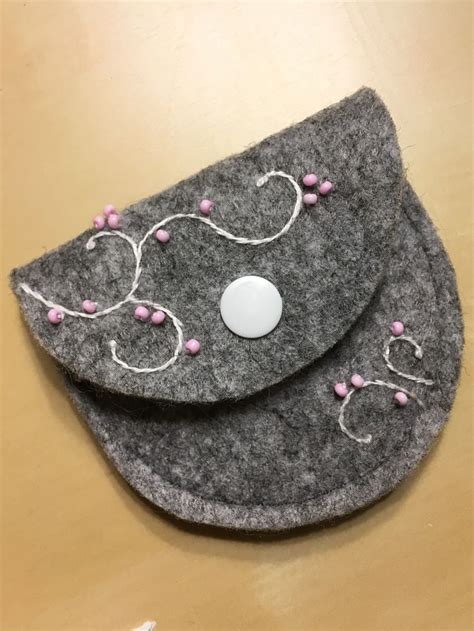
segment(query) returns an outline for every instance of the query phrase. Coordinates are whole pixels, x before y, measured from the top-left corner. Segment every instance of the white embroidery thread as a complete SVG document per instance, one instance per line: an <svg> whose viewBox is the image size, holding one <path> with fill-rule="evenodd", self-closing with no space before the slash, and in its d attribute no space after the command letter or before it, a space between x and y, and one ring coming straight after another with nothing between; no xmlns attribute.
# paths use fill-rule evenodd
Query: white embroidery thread
<svg viewBox="0 0 474 631"><path fill-rule="evenodd" d="M135 261L135 272L131 287L125 298L114 305L91 314L69 309L51 300L47 299L39 292L34 290L26 283L21 283L20 287L24 292L48 307L57 309L69 316L88 319L94 319L106 316L128 303L149 305L164 312L170 317L177 333L177 344L173 355L163 364L157 367L143 368L132 366L117 356L117 344L115 340L111 340L109 344L113 361L122 367L135 373L146 374L162 371L174 364L182 351L184 343L183 325L180 321L172 312L160 305L148 300L141 300L136 297L135 293L139 287L142 265L143 247L149 237L158 230L174 220L187 219L198 221L208 226L219 235L238 244L255 246L268 244L280 238L288 232L296 220L302 210L303 193L301 188L293 177L281 171L270 171L256 181L257 187L262 187L273 177L280 177L286 179L292 186L296 194L296 199L292 213L289 219L280 231L272 236L259 239L253 239L237 236L221 228L209 219L195 214L179 213L168 217L153 225L138 243L121 231L101 231L91 237L86 243L86 247L89 251L95 248L97 240L106 237L117 237L123 239L131 246Z"/></svg>
<svg viewBox="0 0 474 631"><path fill-rule="evenodd" d="M396 384L388 382L385 382L377 379L375 380L371 380L365 381L361 388L351 388L343 400L340 409L338 420L339 425L342 431L350 438L361 444L370 444L372 440L372 435L368 434L363 437L358 437L351 432L346 426L344 422L345 411L350 401L353 394L358 390L360 390L370 386L382 386L398 392L403 392L411 399L417 402L422 407L424 407L423 402L419 399L415 393L411 392Z"/></svg>
<svg viewBox="0 0 474 631"><path fill-rule="evenodd" d="M182 350L184 342L183 330L182 329L183 325L172 312L160 305L146 300L137 300L132 298L130 302L137 304L145 304L157 310L161 310L169 316L177 332L178 341L173 355L163 364L157 367L151 368L141 368L129 365L118 357L116 352L117 344L115 340L111 340L109 344L111 351L113 360L122 367L139 374L147 374L155 372L161 372L173 364L174 364Z"/></svg>
<svg viewBox="0 0 474 631"><path fill-rule="evenodd" d="M421 360L423 356L423 352L421 346L412 338L405 335L399 336L391 336L387 344L384 349L383 354L384 360L389 370L401 377L427 386L431 386L435 383L431 380L404 373L395 368L390 359L390 348L391 344L397 341L404 341L410 344L414 349L414 356L419 360Z"/></svg>
<svg viewBox="0 0 474 631"><path fill-rule="evenodd" d="M423 403L416 394L396 384L376 379L374 380L365 380L361 386L356 388L354 387L349 390L342 401L339 413L338 422L341 430L350 438L361 444L370 444L373 435L369 434L363 437L358 437L351 432L346 426L344 420L346 409L350 402L352 396L356 391L371 386L382 386L398 392L402 392L409 398L415 401L420 407L425 408ZM430 386L435 385L433 380L427 379L404 373L395 368L390 359L390 347L393 342L400 340L407 342L414 348L414 354L417 359L421 360L423 356L423 351L421 347L412 337L403 334L398 336L392 335L384 348L383 353L384 360L389 370L401 377L423 385Z"/></svg>

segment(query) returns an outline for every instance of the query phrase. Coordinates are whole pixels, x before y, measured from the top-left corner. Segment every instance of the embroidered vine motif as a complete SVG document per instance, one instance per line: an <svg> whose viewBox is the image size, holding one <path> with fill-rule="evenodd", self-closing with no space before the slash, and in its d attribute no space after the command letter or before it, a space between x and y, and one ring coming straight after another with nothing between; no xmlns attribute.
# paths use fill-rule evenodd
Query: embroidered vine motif
<svg viewBox="0 0 474 631"><path fill-rule="evenodd" d="M352 387L349 389L345 383L339 383L335 384L334 389L336 394L343 399L338 416L338 423L341 431L354 441L363 444L370 444L372 440L372 435L368 434L364 436L357 436L348 429L345 423L345 413L353 395L358 391L368 387L375 386L384 387L395 391L394 402L398 407L403 407L407 404L409 399L415 401L420 407L424 408L423 402L415 393L408 390L397 384L376 379L372 380L366 380L358 374L354 374L350 380ZM383 350L383 358L389 370L394 373L403 378L425 386L431 386L435 384L433 380L420 377L399 371L393 364L390 359L390 348L394 342L403 341L411 345L414 349L414 355L416 359L421 360L423 356L423 352L421 346L411 337L404 335L404 326L402 322L394 321L391 327L392 335L386 344Z"/></svg>
<svg viewBox="0 0 474 631"><path fill-rule="evenodd" d="M139 288L142 271L143 246L153 233L158 241L165 244L169 239L169 235L163 228L175 220L189 220L198 221L206 225L220 236L241 245L259 246L268 244L280 238L288 232L300 214L303 204L313 205L318 196L312 192L304 195L302 189L293 177L281 171L270 171L256 181L257 187L262 187L273 177L283 178L293 187L296 197L291 216L281 230L274 235L260 239L255 239L234 235L217 225L207 217L189 213L179 213L168 217L153 225L138 243L119 229L121 225L121 218L112 206L105 206L104 211L105 218L101 216L95 217L94 224L100 231L91 237L85 245L88 250L93 250L100 239L112 237L124 240L131 248L135 261L135 270L133 280L129 291L123 299L112 306L99 310L94 302L86 299L83 303L83 311L73 310L48 299L25 283L19 285L24 292L49 308L48 319L53 324L60 324L66 315L75 318L94 319L105 317L128 303L139 305L135 312L135 317L140 320L148 319L149 311L142 305L147 305L158 312L159 316L155 323L161 323L167 315L170 319L176 331L177 341L173 355L164 363L155 367L144 367L132 366L118 356L117 341L110 339L109 344L112 360L124 369L141 374L147 374L163 371L175 363L184 348L191 354L198 353L201 344L196 340L184 341L183 324L172 312L163 306L150 300L137 298L136 293ZM208 216L214 204L209 200L202 200L200 207L201 213ZM319 189L320 195L324 196L332 190L333 184L328 181L321 183ZM314 186L317 182L317 177L312 174L311 184L306 177L302 179L305 186ZM111 231L102 231L107 223Z"/></svg>

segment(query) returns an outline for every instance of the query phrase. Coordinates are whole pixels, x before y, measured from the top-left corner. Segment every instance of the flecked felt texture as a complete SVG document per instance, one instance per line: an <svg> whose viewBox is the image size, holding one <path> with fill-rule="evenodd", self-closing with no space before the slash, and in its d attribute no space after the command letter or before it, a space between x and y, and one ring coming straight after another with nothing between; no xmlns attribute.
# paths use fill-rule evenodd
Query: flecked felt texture
<svg viewBox="0 0 474 631"><path fill-rule="evenodd" d="M393 245L391 262L384 280L365 312L346 336L320 360L275 387L240 402L201 407L186 405L150 405L147 401L97 392L87 384L68 381L68 388L75 404L120 472L136 490L157 505L186 520L248 530L280 530L337 517L366 506L391 490L418 464L447 419L458 380L463 339L461 315L453 270L431 223L407 184L398 236ZM362 446L341 433L336 421L340 403L333 395L332 384L356 372L370 379L393 381L416 392L424 403L425 410L412 401L402 410L393 406L393 392L384 388L369 388L357 394L349 407L348 424L354 432L373 433L373 443ZM403 320L412 335L422 343L426 355L419 363L406 344L398 345L392 361L410 372L436 380L432 389L390 375L382 358L382 349L390 334L389 328L394 316Z"/></svg>
<svg viewBox="0 0 474 631"><path fill-rule="evenodd" d="M384 105L372 90L363 89L348 99L264 141L240 155L224 160L166 191L132 206L124 215L123 232L139 240L154 223L172 214L197 210L200 199L207 197L215 201L214 222L232 233L258 239L278 232L288 219L296 198L289 183L275 178L259 189L255 181L267 171L282 170L300 181L307 172L316 171L320 178L334 181L335 191L312 208L305 208L288 233L272 244L258 246L238 245L220 237L204 225L188 220L169 223L170 241L165 247L150 238L144 248L143 271L137 297L157 301L172 310L183 323L185 336L199 338L203 349L197 357L182 355L174 365L163 372L146 375L129 372L111 361L109 340L116 339L121 356L129 364L142 367L157 366L170 358L176 343L175 332L169 320L163 327L142 326L133 319L134 305L128 304L105 318L88 321L67 316L61 325L53 328L46 318L47 308L19 288L22 281L45 296L72 309L78 309L85 298L96 300L101 308L115 304L129 292L135 263L128 245L118 239L102 239L92 252L84 248L92 230L13 273L12 283L32 332L48 352L76 376L106 389L130 395L180 402L211 402L245 397L282 380L321 356L336 343L366 307L383 275L398 216L403 175L394 126ZM274 283L284 298L282 322L271 334L256 341L236 337L224 326L219 313L219 300L228 283L244 275L261 275Z"/></svg>
<svg viewBox="0 0 474 631"><path fill-rule="evenodd" d="M111 362L106 341L114 336L130 363L158 364L169 356L176 341L170 324L158 329L134 321L132 304L102 320L87 322L67 318L58 328L47 323L44 306L22 292L17 283L25 282L57 301L78 309L83 298L92 298L106 306L121 299L128 291L134 262L126 245L105 240L91 253L83 248L91 232L13 273L12 282L34 336L66 368L66 385L74 402L114 465L136 490L158 506L185 520L237 529L254 530L283 530L340 516L367 505L392 490L420 461L448 418L458 379L463 341L461 313L453 270L429 218L404 178L393 124L383 104L372 91L364 89L337 105L265 141L241 155L219 163L171 189L132 207L124 217L124 232L139 239L157 219L196 206L204 196L216 200L215 222L235 233L259 238L277 232L287 219L294 202L293 191L281 180L255 190L255 179L270 170L281 169L299 179L313 169L335 182L335 192L312 209L305 209L288 234L269 246L236 246L194 222L171 225L172 240L164 247L151 240L147 245L139 297L161 301L184 321L186 335L198 337L204 345L200 356L180 358L172 368L156 375L134 375ZM260 274L275 283L284 299L284 317L272 334L257 340L242 340L228 331L219 318L219 297L229 282L244 274ZM402 409L393 405L393 391L383 387L368 387L354 395L346 412L346 424L355 435L373 434L370 445L357 443L342 432L337 422L341 401L334 396L333 383L348 380L353 373L397 384L417 394L424 407L411 400ZM432 387L408 381L388 371L382 355L393 320L403 320L407 333L423 346L424 358L418 361L407 343L394 344L390 359L402 371L435 381Z"/></svg>

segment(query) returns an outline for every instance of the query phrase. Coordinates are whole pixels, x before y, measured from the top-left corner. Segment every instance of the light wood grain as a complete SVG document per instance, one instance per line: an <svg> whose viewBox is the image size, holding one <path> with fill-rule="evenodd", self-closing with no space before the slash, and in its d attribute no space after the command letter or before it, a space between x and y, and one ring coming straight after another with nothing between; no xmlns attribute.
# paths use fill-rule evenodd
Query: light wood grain
<svg viewBox="0 0 474 631"><path fill-rule="evenodd" d="M472 249L471 169L472 147L472 8L470 3L282 3L10 2L3 5L3 272L2 523L3 630L8 631L127 630L147 619L157 619L159 630L267 630L456 631L472 629ZM357 90L363 84L376 88L387 103L397 124L409 178L436 222L457 271L468 329L462 381L449 424L436 448L415 475L382 503L330 529L309 530L294 537L270 540L240 540L179 526L149 508L118 478L71 407L51 360L33 345L6 285L6 272L75 236L105 202L122 206L157 191Z"/></svg>

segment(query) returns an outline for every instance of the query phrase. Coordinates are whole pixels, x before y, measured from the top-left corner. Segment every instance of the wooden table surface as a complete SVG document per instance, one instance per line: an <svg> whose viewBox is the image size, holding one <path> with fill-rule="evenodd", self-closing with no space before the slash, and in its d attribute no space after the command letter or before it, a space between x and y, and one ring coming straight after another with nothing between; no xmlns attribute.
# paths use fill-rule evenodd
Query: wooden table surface
<svg viewBox="0 0 474 631"><path fill-rule="evenodd" d="M3 280L2 515L2 630L127 630L147 620L157 620L157 630L312 630L472 630L472 320L473 316L471 214L472 7L468 2L334 3L35 2L3 3ZM390 497L338 525L277 539L241 539L178 525L145 505L117 476L72 408L52 360L33 345L6 284L7 271L78 235L107 201L121 207L155 192L357 90L362 84L376 88L389 106L397 125L409 178L429 210L456 268L468 329L461 384L447 429L420 469Z"/></svg>

